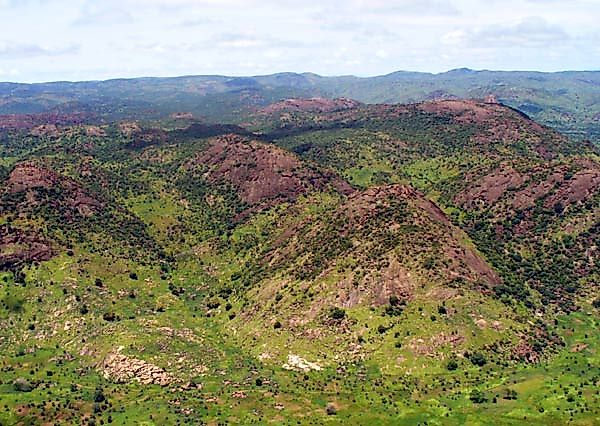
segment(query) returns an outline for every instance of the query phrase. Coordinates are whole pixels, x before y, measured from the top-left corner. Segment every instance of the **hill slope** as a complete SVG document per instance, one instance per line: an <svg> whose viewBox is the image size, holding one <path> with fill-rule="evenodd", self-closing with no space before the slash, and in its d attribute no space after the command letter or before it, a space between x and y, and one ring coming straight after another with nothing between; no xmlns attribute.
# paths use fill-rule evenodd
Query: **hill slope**
<svg viewBox="0 0 600 426"><path fill-rule="evenodd" d="M188 76L173 78L145 78L73 83L61 82L28 85L12 83L0 83L0 114L25 114L52 111L64 113L81 112L98 118L147 117L158 117L167 113L188 111L218 122L239 120L240 116L285 98L345 97L368 103L411 103L429 100L496 97L499 101L530 115L536 120L577 138L598 140L600 108L600 73L596 71L555 73L476 71L465 68L438 74L411 72L397 72L382 76L363 78L349 76L339 77L324 77L309 73L302 74L288 73L250 77L204 76ZM0 122L12 119L6 116Z"/></svg>
<svg viewBox="0 0 600 426"><path fill-rule="evenodd" d="M152 122L133 119L99 124L73 120L30 120L1 130L0 212L0 424L83 423L147 424L208 423L457 424L474 423L560 425L571 419L583 425L596 424L600 409L597 388L600 372L598 324L598 151L590 144L572 141L510 108L491 102L447 100L407 105L366 105L344 99L329 101L314 98L280 102L244 116L239 125L206 124L181 113ZM304 84L291 75L277 77L287 84Z"/></svg>

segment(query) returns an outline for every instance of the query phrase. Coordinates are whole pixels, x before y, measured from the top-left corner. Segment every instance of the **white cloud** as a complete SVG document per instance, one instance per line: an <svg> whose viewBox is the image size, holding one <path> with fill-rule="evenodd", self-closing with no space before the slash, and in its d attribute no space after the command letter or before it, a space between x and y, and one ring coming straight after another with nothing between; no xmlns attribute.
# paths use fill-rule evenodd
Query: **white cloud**
<svg viewBox="0 0 600 426"><path fill-rule="evenodd" d="M523 67L547 70L599 67L597 18L600 14L600 1L590 0L388 0L117 0L0 0L2 36L11 38L0 44L1 67L5 70L18 67L24 80L100 78L144 75L221 74L239 75L285 71L310 71L328 75L337 74L375 75L406 69L438 72L457 67L514 69Z"/></svg>
<svg viewBox="0 0 600 426"><path fill-rule="evenodd" d="M442 44L450 46L492 49L499 48L542 48L567 43L571 37L558 25L551 24L539 17L530 17L513 24L496 24L485 26L479 26L474 28L454 30L444 34L440 40Z"/></svg>
<svg viewBox="0 0 600 426"><path fill-rule="evenodd" d="M0 58L17 58L58 56L77 53L80 47L76 45L62 46L50 46L31 44L25 44L5 42L0 42Z"/></svg>

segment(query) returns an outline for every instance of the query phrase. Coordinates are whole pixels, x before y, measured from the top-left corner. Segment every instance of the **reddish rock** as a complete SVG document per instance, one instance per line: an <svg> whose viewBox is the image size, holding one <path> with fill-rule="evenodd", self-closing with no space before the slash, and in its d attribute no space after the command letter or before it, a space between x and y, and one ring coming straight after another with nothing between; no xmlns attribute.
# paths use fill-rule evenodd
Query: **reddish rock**
<svg viewBox="0 0 600 426"><path fill-rule="evenodd" d="M455 202L466 207L472 208L480 204L489 206L499 200L508 189L515 189L519 187L528 180L528 177L515 170L511 165L503 164L460 193L455 198Z"/></svg>
<svg viewBox="0 0 600 426"><path fill-rule="evenodd" d="M361 105L361 102L346 98L329 99L321 98L310 98L306 99L287 99L270 105L261 111L266 114L270 114L280 112L316 112L321 113L338 111L352 109Z"/></svg>
<svg viewBox="0 0 600 426"><path fill-rule="evenodd" d="M66 203L66 207L77 212L83 216L90 216L104 207L103 203L89 194L86 190L73 180L48 169L33 161L28 161L19 164L13 169L5 183L4 193L14 194L22 192L26 193L27 202L29 206L39 204L46 201L42 199L38 199L38 190L42 188L47 189L55 188L60 189L62 200ZM62 202L57 199L52 199L50 204Z"/></svg>
<svg viewBox="0 0 600 426"><path fill-rule="evenodd" d="M211 182L226 182L234 186L242 200L251 206L267 207L282 202L293 201L299 196L315 190L323 190L329 187L347 195L353 191L350 185L333 173L320 171L303 162L295 155L276 146L248 139L232 134L215 138L210 143L207 149L187 164L188 169L196 168L202 166L207 167L206 178Z"/></svg>
<svg viewBox="0 0 600 426"><path fill-rule="evenodd" d="M94 118L88 114L84 113L61 114L55 113L41 113L39 114L20 114L0 115L0 129L11 130L30 130L38 126L50 125L55 126L64 126L81 124L86 121Z"/></svg>
<svg viewBox="0 0 600 426"><path fill-rule="evenodd" d="M0 269L9 268L25 263L36 261L43 261L51 259L54 255L54 251L50 242L41 236L33 232L12 227L7 225L0 226Z"/></svg>

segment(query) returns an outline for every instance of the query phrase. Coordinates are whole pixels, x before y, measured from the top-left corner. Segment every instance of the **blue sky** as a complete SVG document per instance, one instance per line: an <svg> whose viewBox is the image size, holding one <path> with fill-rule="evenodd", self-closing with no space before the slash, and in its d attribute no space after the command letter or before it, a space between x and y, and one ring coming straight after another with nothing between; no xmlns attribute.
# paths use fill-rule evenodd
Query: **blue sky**
<svg viewBox="0 0 600 426"><path fill-rule="evenodd" d="M460 67L509 70L520 69L547 71L574 69L599 70L600 63L600 0L275 0L0 0L0 81L25 81L83 80L141 76L168 76L196 74L256 75L283 71L314 72L325 75L352 74L362 76L383 74L399 70L438 72Z"/></svg>

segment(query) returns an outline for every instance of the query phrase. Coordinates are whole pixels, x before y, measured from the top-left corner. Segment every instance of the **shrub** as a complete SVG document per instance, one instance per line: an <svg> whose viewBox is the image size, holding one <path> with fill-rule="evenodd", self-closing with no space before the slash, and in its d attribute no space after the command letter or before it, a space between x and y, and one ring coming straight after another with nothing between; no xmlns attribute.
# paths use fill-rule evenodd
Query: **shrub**
<svg viewBox="0 0 600 426"><path fill-rule="evenodd" d="M486 364L488 362L487 361L486 357L482 354L478 352L471 354L469 358L471 362L475 365L480 367Z"/></svg>
<svg viewBox="0 0 600 426"><path fill-rule="evenodd" d="M13 295L8 294L3 300L4 304L9 311L13 313L19 313L23 312L24 308L24 300Z"/></svg>
<svg viewBox="0 0 600 426"><path fill-rule="evenodd" d="M329 314L330 318L334 319L335 320L341 320L345 318L346 314L345 310L341 308L337 307L335 307L331 309Z"/></svg>
<svg viewBox="0 0 600 426"><path fill-rule="evenodd" d="M215 309L219 307L220 305L220 301L217 299L212 299L207 302L207 307L210 309Z"/></svg>
<svg viewBox="0 0 600 426"><path fill-rule="evenodd" d="M101 403L105 401L106 399L105 394L104 396L103 391L101 388L97 388L94 393L94 402L99 403Z"/></svg>
<svg viewBox="0 0 600 426"><path fill-rule="evenodd" d="M476 389L472 391L470 395L470 399L473 403L477 403L477 404L486 402L487 398L483 392L477 389Z"/></svg>
<svg viewBox="0 0 600 426"><path fill-rule="evenodd" d="M103 318L105 321L112 322L116 320L117 318L114 312L107 312L103 314Z"/></svg>
<svg viewBox="0 0 600 426"><path fill-rule="evenodd" d="M449 371L453 371L458 369L458 362L454 359L450 359L446 365L447 370Z"/></svg>

